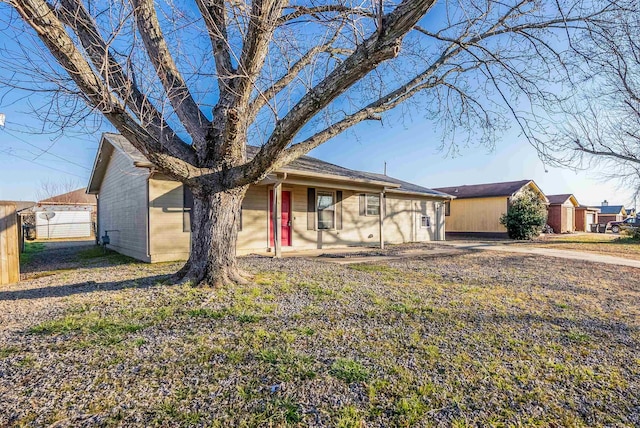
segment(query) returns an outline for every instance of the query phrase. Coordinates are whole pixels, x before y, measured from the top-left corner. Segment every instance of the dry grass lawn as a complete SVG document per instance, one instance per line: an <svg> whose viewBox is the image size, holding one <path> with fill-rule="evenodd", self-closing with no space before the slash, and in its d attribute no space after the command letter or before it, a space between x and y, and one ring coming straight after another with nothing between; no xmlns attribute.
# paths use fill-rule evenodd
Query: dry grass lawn
<svg viewBox="0 0 640 428"><path fill-rule="evenodd" d="M631 259L636 260L640 260L640 241L632 239L624 235L612 234L609 233L605 234L594 233L592 234L569 234L547 235L532 241L526 241L510 244L551 248L590 252Z"/></svg>
<svg viewBox="0 0 640 428"><path fill-rule="evenodd" d="M429 426L640 426L640 273L638 269L505 253L472 253L463 255L344 266L314 260L246 258L241 263L255 275L255 284L214 290L174 286L163 282L162 275L177 269L177 264L149 265L122 262L112 266L83 268L34 279L0 293L0 426L204 426L325 426L348 427Z"/></svg>

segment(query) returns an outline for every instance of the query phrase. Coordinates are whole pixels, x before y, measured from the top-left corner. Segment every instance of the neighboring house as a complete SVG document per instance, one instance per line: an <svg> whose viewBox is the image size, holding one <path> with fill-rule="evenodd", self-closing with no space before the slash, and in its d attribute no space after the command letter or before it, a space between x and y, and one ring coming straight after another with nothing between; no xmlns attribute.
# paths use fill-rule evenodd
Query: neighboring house
<svg viewBox="0 0 640 428"><path fill-rule="evenodd" d="M521 180L521 181L468 185L438 188L433 190L452 195L456 198L449 202L445 208L446 214L447 233L452 234L502 237L507 236L507 229L499 223L501 216L507 213L512 198L527 188L535 192L544 203L548 204L547 198L533 180Z"/></svg>
<svg viewBox="0 0 640 428"><path fill-rule="evenodd" d="M637 213L635 208L626 208L625 210L627 214L627 217L636 217Z"/></svg>
<svg viewBox="0 0 640 428"><path fill-rule="evenodd" d="M95 196L86 194L86 189L82 188L74 191L59 195L39 201L32 209L35 215L36 239L49 239L82 238L94 236L94 227L97 201Z"/></svg>
<svg viewBox="0 0 640 428"><path fill-rule="evenodd" d="M386 243L445 240L444 202L452 199L449 195L379 174L351 170L306 156L272 174L257 184L249 187L242 206L237 246L238 253L273 251L278 249L273 237L273 209L281 219L281 233L275 235L282 249L310 249L349 246L375 246ZM190 192L185 192L182 184L155 171L152 164L123 137L115 134L103 134L87 191L98 196L98 229L100 237L109 234L109 248L143 261L154 262L186 259L189 253L190 237ZM273 189L281 196L281 204L273 204ZM248 146L248 156L254 155L258 148Z"/></svg>
<svg viewBox="0 0 640 428"><path fill-rule="evenodd" d="M614 221L622 221L626 218L627 214L625 209L623 205L609 205L608 200L603 201L601 206L596 207L600 209L600 213L598 216L598 222L601 224L605 224Z"/></svg>
<svg viewBox="0 0 640 428"><path fill-rule="evenodd" d="M553 229L554 233L573 233L576 229L576 207L580 206L574 195L570 194L562 194L558 195L547 195L549 203L547 224Z"/></svg>
<svg viewBox="0 0 640 428"><path fill-rule="evenodd" d="M599 218L600 209L596 207L591 207L583 205L579 205L579 206L575 208L575 230L577 231L588 232L592 231L591 226L599 223Z"/></svg>

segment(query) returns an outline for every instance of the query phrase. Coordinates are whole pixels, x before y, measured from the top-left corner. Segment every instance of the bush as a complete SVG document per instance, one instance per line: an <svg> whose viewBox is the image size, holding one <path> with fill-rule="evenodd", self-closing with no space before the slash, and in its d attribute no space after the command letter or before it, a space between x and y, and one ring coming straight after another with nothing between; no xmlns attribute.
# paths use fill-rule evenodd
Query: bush
<svg viewBox="0 0 640 428"><path fill-rule="evenodd" d="M513 197L507 213L500 218L500 223L507 228L508 234L511 239L524 240L531 239L539 235L547 220L547 207L539 198L537 194L531 190L528 189Z"/></svg>

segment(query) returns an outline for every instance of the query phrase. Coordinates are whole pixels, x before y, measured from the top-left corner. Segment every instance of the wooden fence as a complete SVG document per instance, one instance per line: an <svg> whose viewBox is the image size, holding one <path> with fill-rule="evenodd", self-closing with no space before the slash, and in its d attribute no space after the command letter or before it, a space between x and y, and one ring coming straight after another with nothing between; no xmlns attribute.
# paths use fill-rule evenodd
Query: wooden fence
<svg viewBox="0 0 640 428"><path fill-rule="evenodd" d="M15 203L6 203L2 202L0 205L0 285L12 284L18 282L20 274L19 267L19 240L17 220L16 207Z"/></svg>

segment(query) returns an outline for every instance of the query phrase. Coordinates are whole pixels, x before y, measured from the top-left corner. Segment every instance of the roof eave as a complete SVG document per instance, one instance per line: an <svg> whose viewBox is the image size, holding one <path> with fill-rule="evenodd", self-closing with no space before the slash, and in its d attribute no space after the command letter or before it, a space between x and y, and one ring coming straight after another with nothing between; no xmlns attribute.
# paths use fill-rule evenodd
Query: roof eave
<svg viewBox="0 0 640 428"><path fill-rule="evenodd" d="M445 194L444 193L438 194L422 192L404 190L400 188L396 188L392 189L387 190L389 193L415 195L424 196L441 199L447 199L452 200L457 198L451 195Z"/></svg>
<svg viewBox="0 0 640 428"><path fill-rule="evenodd" d="M285 173L299 176L324 179L332 181L348 181L368 184L377 186L393 188L398 188L401 186L396 183L383 181L373 180L358 178L342 176L333 174L317 173L289 168L283 168L275 172L281 173Z"/></svg>

